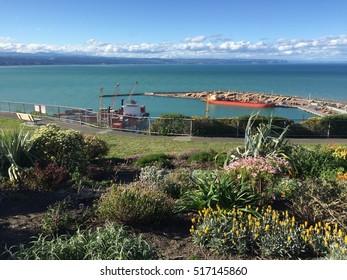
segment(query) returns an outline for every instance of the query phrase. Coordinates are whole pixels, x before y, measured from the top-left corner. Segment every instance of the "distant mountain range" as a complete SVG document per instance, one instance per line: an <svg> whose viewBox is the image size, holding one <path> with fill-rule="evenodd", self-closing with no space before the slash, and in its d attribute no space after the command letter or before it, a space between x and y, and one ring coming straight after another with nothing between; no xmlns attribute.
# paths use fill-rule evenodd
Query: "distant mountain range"
<svg viewBox="0 0 347 280"><path fill-rule="evenodd" d="M188 59L184 58L178 59L144 58L132 58L110 57L79 55L74 55L51 53L26 53L4 52L0 52L0 66L41 65L96 65L129 64L209 64L213 65L228 64L272 64L287 63L287 60L275 59L206 59L202 58L194 59Z"/></svg>

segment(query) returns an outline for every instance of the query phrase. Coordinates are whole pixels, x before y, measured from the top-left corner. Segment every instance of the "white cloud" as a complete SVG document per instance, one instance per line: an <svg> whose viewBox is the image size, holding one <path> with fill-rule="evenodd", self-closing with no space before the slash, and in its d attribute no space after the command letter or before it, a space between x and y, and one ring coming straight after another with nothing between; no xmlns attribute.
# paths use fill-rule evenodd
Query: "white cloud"
<svg viewBox="0 0 347 280"><path fill-rule="evenodd" d="M194 38L189 37L182 40L184 42L198 43L202 42L206 40L206 36L200 35L201 36L193 37Z"/></svg>
<svg viewBox="0 0 347 280"><path fill-rule="evenodd" d="M250 41L236 41L224 38L220 35L205 36L201 35L193 38L186 38L179 43L173 43L166 41L159 43L149 43L127 44L104 42L93 39L88 40L85 44L60 46L47 44L36 44L38 43L27 44L17 43L9 37L0 37L0 52L19 52L23 53L54 52L70 54L74 54L79 53L92 55L122 57L156 57L161 58L190 57L221 58L278 58L291 59L342 60L347 61L347 35L331 36L309 39L294 39L280 38L272 42L268 40Z"/></svg>

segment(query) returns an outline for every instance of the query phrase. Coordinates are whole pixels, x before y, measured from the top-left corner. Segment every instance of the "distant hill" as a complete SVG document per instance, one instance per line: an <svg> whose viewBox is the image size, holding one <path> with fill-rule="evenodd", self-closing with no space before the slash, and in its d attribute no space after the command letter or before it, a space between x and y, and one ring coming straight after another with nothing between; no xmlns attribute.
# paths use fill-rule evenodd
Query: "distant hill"
<svg viewBox="0 0 347 280"><path fill-rule="evenodd" d="M0 66L9 66L32 65L100 65L104 64L108 65L117 64L212 64L216 65L221 64L272 64L287 63L287 60L273 59L184 59L186 58L178 59L145 58L131 58L109 57L78 55L71 55L52 53L37 53L33 54L29 53L0 52Z"/></svg>

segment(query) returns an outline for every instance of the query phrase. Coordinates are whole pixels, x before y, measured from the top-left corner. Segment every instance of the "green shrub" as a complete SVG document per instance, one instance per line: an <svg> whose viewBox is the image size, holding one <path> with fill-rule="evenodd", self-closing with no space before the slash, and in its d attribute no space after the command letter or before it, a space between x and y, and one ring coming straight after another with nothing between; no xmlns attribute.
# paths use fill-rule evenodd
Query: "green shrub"
<svg viewBox="0 0 347 280"><path fill-rule="evenodd" d="M160 135L185 135L190 134L191 122L189 117L181 114L169 113L167 114L163 114L158 117L151 125L151 133L157 134Z"/></svg>
<svg viewBox="0 0 347 280"><path fill-rule="evenodd" d="M333 150L329 149L323 148L319 145L315 146L312 150L301 145L295 145L290 149L289 156L291 162L296 170L298 176L305 178L315 178L319 177L321 173L327 170L335 170L341 167L347 169L347 162L340 158L333 156Z"/></svg>
<svg viewBox="0 0 347 280"><path fill-rule="evenodd" d="M59 165L70 169L71 170L78 170L82 171L88 164L91 160L105 156L109 150L106 142L94 136L84 135L80 132L71 129L65 130L53 124L49 124L41 127L34 132L32 139L32 149L35 156L43 163L47 164L51 162L57 163Z"/></svg>
<svg viewBox="0 0 347 280"><path fill-rule="evenodd" d="M182 194L189 190L193 190L193 181L191 175L191 171L190 171L186 169L179 169L171 172L164 177L163 188L164 192L168 194L171 197L175 199L179 198L183 195Z"/></svg>
<svg viewBox="0 0 347 280"><path fill-rule="evenodd" d="M291 201L294 198L297 193L299 188L302 187L302 182L295 178L285 177L281 177L273 187L273 195L276 200L287 200Z"/></svg>
<svg viewBox="0 0 347 280"><path fill-rule="evenodd" d="M72 200L68 197L49 206L43 218L42 225L42 229L44 233L53 235L58 234L70 232L90 226L91 220L95 218L95 212L93 207L87 207L83 204L76 201Z"/></svg>
<svg viewBox="0 0 347 280"><path fill-rule="evenodd" d="M84 141L82 133L72 130L65 130L52 124L41 127L35 131L32 138L33 150L34 155L42 162L48 163L53 162L72 170L77 169L83 169L87 164L89 159L84 148Z"/></svg>
<svg viewBox="0 0 347 280"><path fill-rule="evenodd" d="M188 157L187 161L190 163L194 161L200 163L209 162L213 162L217 154L217 153L212 151L208 152L207 151L203 151L192 155Z"/></svg>
<svg viewBox="0 0 347 280"><path fill-rule="evenodd" d="M232 136L236 137L241 136L243 132L238 129L238 118L218 119L205 118L197 117L193 117L193 125L192 134L195 136Z"/></svg>
<svg viewBox="0 0 347 280"><path fill-rule="evenodd" d="M172 168L173 166L172 162L170 160L170 156L167 155L163 153L159 153L157 154L153 154L147 155L136 160L136 165L140 166L144 166L155 165L158 167L162 168L166 167L167 168Z"/></svg>
<svg viewBox="0 0 347 280"><path fill-rule="evenodd" d="M116 227L109 225L95 230L77 231L74 235L50 236L40 235L31 242L29 248L25 248L24 245L10 248L9 252L11 259L26 260L151 260L160 258L155 248L151 246L139 236L139 237L130 236L123 227Z"/></svg>
<svg viewBox="0 0 347 280"><path fill-rule="evenodd" d="M195 187L195 189L186 191L177 202L178 210L182 212L197 211L207 207L215 208L218 205L223 208L227 209L231 209L235 207L240 208L250 205L254 205L260 200L260 196L254 193L248 185L244 182L239 182L224 172L214 171L208 171L204 172L198 172L193 176Z"/></svg>
<svg viewBox="0 0 347 280"><path fill-rule="evenodd" d="M294 125L291 129L293 131L292 134L297 134L305 136L326 137L343 137L347 136L347 114L341 114L339 115L335 115L320 117L313 117L308 119L304 121L299 124Z"/></svg>
<svg viewBox="0 0 347 280"><path fill-rule="evenodd" d="M42 224L42 228L46 233L51 234L52 234L64 231L64 230L68 230L68 225L70 220L70 216L67 210L69 209L70 205L70 201L66 200L64 200L56 203L50 206L44 216L43 222Z"/></svg>
<svg viewBox="0 0 347 280"><path fill-rule="evenodd" d="M158 189L146 186L142 183L138 182L134 182L129 185L121 185L113 187L110 191L103 196L100 201L98 207L98 212L100 217L105 220L112 221L119 221L123 223L132 225L139 224L147 224L160 223L168 220L171 218L173 210L173 202L167 195Z"/></svg>
<svg viewBox="0 0 347 280"><path fill-rule="evenodd" d="M101 158L107 155L109 148L107 142L93 135L83 135L84 145L85 152L89 159L92 160L97 158Z"/></svg>
<svg viewBox="0 0 347 280"><path fill-rule="evenodd" d="M193 125L192 134L195 136L223 136L244 137L248 121L250 117L249 115L244 116L229 118L214 119L198 117L193 117ZM272 124L276 127L275 131L280 132L281 129L293 124L293 121L280 117L274 116L272 120ZM259 126L260 123L267 123L270 118L262 116L257 116L255 120L254 126Z"/></svg>

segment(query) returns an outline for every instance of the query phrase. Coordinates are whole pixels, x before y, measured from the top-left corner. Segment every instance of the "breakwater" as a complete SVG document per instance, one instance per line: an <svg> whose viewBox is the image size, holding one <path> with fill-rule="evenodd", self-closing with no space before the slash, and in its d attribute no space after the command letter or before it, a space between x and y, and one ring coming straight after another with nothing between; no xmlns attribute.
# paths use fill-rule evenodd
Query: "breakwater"
<svg viewBox="0 0 347 280"><path fill-rule="evenodd" d="M319 99L312 99L296 96L290 96L266 93L248 92L232 91L218 90L220 91L210 91L188 92L147 92L143 95L162 96L162 97L183 98L199 99L203 101L211 94L216 95L218 99L228 101L233 101L237 100L243 102L252 102L257 101L267 103L274 103L275 107L296 108L318 116L323 116L337 114L347 114L347 102L329 100Z"/></svg>

